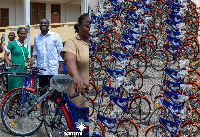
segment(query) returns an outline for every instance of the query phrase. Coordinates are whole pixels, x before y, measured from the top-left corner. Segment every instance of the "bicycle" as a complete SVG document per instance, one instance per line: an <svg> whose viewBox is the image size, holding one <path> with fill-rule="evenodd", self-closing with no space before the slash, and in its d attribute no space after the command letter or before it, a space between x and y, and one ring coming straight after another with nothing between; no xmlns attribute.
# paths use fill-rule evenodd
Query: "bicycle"
<svg viewBox="0 0 200 137"><path fill-rule="evenodd" d="M89 121L88 117L89 113L89 108L81 108L82 104L85 102L91 101L91 97L90 99L86 92L85 94L86 100L85 100L81 103L79 107L76 106L68 100L68 97L66 93L65 92L68 87L70 84L71 78L68 77L70 76L64 75L56 75L52 77L50 85L51 85L50 89L49 90L46 94L47 96L49 93L53 93L45 99L43 103L43 109L42 107L43 113L43 119L40 120L44 122L45 128L47 132L50 137L55 136L73 135L77 135L77 137L81 136L85 137L89 135ZM68 96L71 97L69 98L73 98L79 95L80 94L76 93ZM45 96L41 98L39 102L41 102L45 97ZM80 129L81 133L77 130ZM86 127L85 129L83 128Z"/></svg>
<svg viewBox="0 0 200 137"><path fill-rule="evenodd" d="M36 75L35 75L37 71L35 70L46 70L44 69L40 69L36 67L32 67L32 69L30 68L29 67L30 71L22 72L6 72L11 74L9 75L11 76L24 77L23 81L23 85L24 86L13 89L7 93L4 97L1 102L2 111L1 112L2 121L4 125L8 131L15 135L22 135L20 136L30 135L37 131L42 125L42 122L37 119L36 117L40 115L41 111L38 109L34 111L32 111L28 108L31 106L38 108L41 104L37 104L37 98L39 98L38 94L35 92L36 84L34 79ZM11 119L8 115L8 114L9 111L16 112ZM21 67L25 69L25 70L29 68L28 67L24 67L20 65L12 65L15 67ZM16 111L20 109L20 113ZM14 101L10 101L13 100L14 98Z"/></svg>
<svg viewBox="0 0 200 137"><path fill-rule="evenodd" d="M123 135L130 136L138 136L138 131L139 129L137 125L132 119L128 118L120 118L121 115L119 115L115 112L119 111L117 109L115 110L109 110L113 112L108 114L110 115L108 117L104 116L106 111L106 109L104 110L104 114L102 115L99 114L100 110L101 99L102 100L100 96L102 96L103 92L100 92L100 95L98 99L98 103L99 103L97 111L97 119L93 119L92 117L91 122L95 123L94 124L94 130L91 128L90 135L90 136L95 137L105 137L105 131L103 125L108 129L107 131L111 133L111 135L115 134L119 137ZM110 98L112 101L112 98L115 103L116 101L118 106L119 105L122 109L127 107L127 103L125 106L124 102L128 98L121 98L114 96L111 95ZM116 116L115 118L111 118L109 117L115 114L116 113ZM91 132L91 131L95 131L93 132ZM110 105L110 102L109 103ZM133 132L134 131L136 132Z"/></svg>

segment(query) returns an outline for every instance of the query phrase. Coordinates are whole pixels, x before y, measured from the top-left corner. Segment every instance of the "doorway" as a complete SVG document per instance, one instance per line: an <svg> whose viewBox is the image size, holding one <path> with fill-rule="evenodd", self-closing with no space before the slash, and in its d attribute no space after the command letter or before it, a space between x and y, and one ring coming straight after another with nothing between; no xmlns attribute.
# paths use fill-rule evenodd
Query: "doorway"
<svg viewBox="0 0 200 137"><path fill-rule="evenodd" d="M58 4L51 4L51 23L60 23L60 5ZM51 28L61 27L59 26L61 25L55 25L51 26Z"/></svg>

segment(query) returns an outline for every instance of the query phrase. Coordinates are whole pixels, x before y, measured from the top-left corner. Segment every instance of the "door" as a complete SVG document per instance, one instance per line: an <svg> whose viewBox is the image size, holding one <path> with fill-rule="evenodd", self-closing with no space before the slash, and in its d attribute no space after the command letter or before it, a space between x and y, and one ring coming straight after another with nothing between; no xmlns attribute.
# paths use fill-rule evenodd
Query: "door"
<svg viewBox="0 0 200 137"><path fill-rule="evenodd" d="M60 23L60 5L58 4L51 4L51 23ZM51 28L61 27L59 26L61 25L53 25L55 26L51 26Z"/></svg>

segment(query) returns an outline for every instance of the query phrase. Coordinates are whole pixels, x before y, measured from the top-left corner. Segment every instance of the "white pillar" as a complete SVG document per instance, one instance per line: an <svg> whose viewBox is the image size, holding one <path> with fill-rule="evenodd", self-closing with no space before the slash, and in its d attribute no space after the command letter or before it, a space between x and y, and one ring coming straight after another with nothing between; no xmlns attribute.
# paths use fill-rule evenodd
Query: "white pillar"
<svg viewBox="0 0 200 137"><path fill-rule="evenodd" d="M29 49L29 59L31 56L31 52L30 37L30 0L24 0L24 19L25 23L24 21L25 27L28 31L27 38L26 39L26 43L27 43L29 47L28 51Z"/></svg>
<svg viewBox="0 0 200 137"><path fill-rule="evenodd" d="M81 15L84 13L88 13L88 0L81 0Z"/></svg>

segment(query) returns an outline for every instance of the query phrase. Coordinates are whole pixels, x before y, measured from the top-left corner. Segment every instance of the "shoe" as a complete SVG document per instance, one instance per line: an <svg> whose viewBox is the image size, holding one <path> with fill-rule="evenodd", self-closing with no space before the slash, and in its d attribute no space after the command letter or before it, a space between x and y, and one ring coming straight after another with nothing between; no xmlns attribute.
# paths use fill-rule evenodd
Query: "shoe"
<svg viewBox="0 0 200 137"><path fill-rule="evenodd" d="M15 119L15 117L12 113L12 115L9 115L9 111L7 114L10 120L11 119Z"/></svg>

